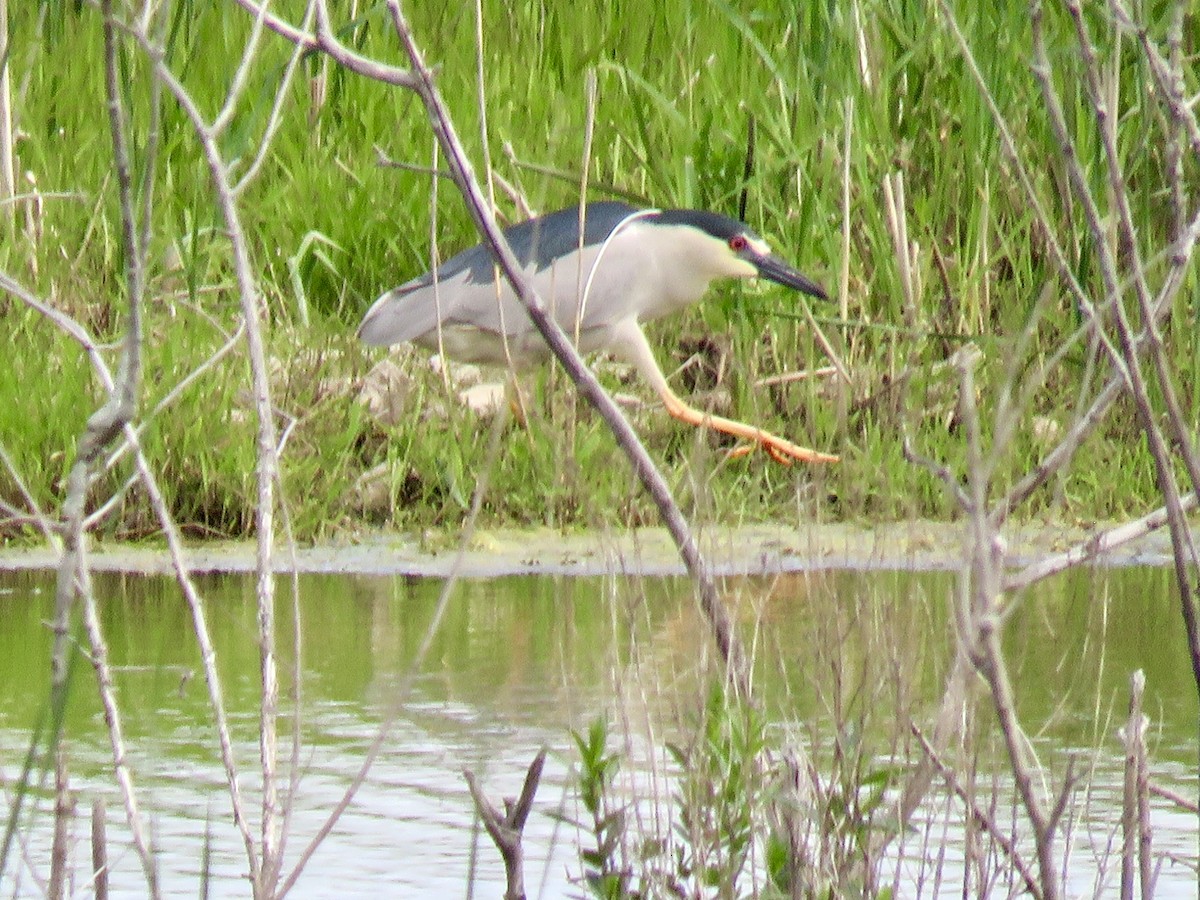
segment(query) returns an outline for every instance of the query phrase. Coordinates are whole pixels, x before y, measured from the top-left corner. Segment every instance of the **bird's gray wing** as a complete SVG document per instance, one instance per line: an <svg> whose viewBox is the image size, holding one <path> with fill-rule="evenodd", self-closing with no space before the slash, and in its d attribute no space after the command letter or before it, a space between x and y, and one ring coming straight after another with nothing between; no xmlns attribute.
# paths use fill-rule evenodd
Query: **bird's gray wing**
<svg viewBox="0 0 1200 900"><path fill-rule="evenodd" d="M531 329L527 314L503 278L497 284L492 254L482 243L453 256L435 271L421 276L381 295L367 312L359 329L359 337L368 344L387 345L415 340L435 330L440 319L443 325L460 324L510 336L526 333ZM536 289L554 306L561 300L569 306L575 283L563 284L556 272L579 267L569 263L579 249L578 208L569 208L512 226L503 233ZM623 221L635 212L634 207L610 200L586 205L583 246L599 245ZM567 316L573 321L573 306Z"/></svg>

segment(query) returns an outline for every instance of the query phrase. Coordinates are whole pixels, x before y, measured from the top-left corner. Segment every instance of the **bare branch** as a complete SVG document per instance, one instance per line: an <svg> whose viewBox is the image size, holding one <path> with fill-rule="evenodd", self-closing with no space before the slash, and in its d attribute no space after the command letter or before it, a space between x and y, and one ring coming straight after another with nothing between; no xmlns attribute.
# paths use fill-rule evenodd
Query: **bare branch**
<svg viewBox="0 0 1200 900"><path fill-rule="evenodd" d="M216 654L207 626L203 599L191 578L180 533L170 513L160 487L139 442L139 430L128 422L124 427L125 447L132 448L137 469L151 507L157 517L165 539L175 574L189 608L200 654L231 800L234 821L242 834L246 845L251 871L257 871L256 852L244 810L223 693L216 666ZM0 271L0 286L47 317L49 321L88 351L98 380L107 391L113 391L114 380L103 358L95 349L95 340L76 321L43 303L14 280ZM242 333L240 328L229 340L235 340Z"/></svg>
<svg viewBox="0 0 1200 900"><path fill-rule="evenodd" d="M156 865L143 831L131 774L125 762L121 721L107 659L107 649L99 624L86 561L86 543L83 522L89 473L103 450L133 418L140 386L141 364L141 312L145 261L134 210L127 129L120 97L114 17L111 0L102 0L106 96L119 196L125 263L128 315L121 368L107 402L89 418L70 472L63 510L65 541L57 576L51 678L51 705L56 708L66 702L68 641L74 600L82 597L84 622L113 753L114 774L121 792L131 837L143 869L149 896L160 896ZM52 744L57 744L60 734L52 735Z"/></svg>
<svg viewBox="0 0 1200 900"><path fill-rule="evenodd" d="M90 829L92 869L91 879L95 900L108 900L109 868L107 853L105 806L103 797L97 797L92 804Z"/></svg>
<svg viewBox="0 0 1200 900"><path fill-rule="evenodd" d="M1087 409L1078 415L1062 440L1011 488L1005 496L992 507L990 515L994 527L1000 527L1012 512L1068 464L1075 453L1101 422L1126 385L1125 376L1119 372L1114 372L1104 386L1093 399Z"/></svg>
<svg viewBox="0 0 1200 900"><path fill-rule="evenodd" d="M225 101L211 124L213 135L220 136L232 122L241 96L246 86L252 64L256 58L263 33L269 0L264 0L255 17L253 25L242 52L242 56L226 95ZM310 1L310 16L312 5Z"/></svg>
<svg viewBox="0 0 1200 900"><path fill-rule="evenodd" d="M47 894L50 900L63 900L67 889L68 846L70 839L71 823L75 814L75 804L70 787L65 748L60 745L55 754L55 788L54 825L51 849L51 866Z"/></svg>
<svg viewBox="0 0 1200 900"><path fill-rule="evenodd" d="M529 286L522 269L500 231L483 196L444 103L412 35L397 0L387 2L397 32L413 65L418 92L424 101L433 127L472 217L535 326L578 389L600 413L658 507L661 516L699 590L701 606L711 628L734 685L745 699L750 697L749 668L707 564L667 484L625 417L582 359L564 331L549 314L543 301Z"/></svg>
<svg viewBox="0 0 1200 900"><path fill-rule="evenodd" d="M1194 490L1200 497L1200 461L1191 437L1190 430L1178 400L1174 378L1164 352L1164 343L1147 280L1122 163L1116 143L1116 129L1112 111L1108 109L1101 87L1096 53L1078 0L1068 0L1066 6L1074 23L1090 99L1097 118L1107 165L1110 193L1117 212L1121 238L1122 259L1129 270L1147 339L1145 348L1152 363L1176 448L1188 469ZM1122 310L1118 304L1117 310L1119 326L1125 328ZM1172 492L1166 492L1168 510L1173 506ZM1200 563L1193 548L1190 558L1193 565Z"/></svg>
<svg viewBox="0 0 1200 900"><path fill-rule="evenodd" d="M233 186L235 196L240 195L259 173L283 119L283 108L288 98L295 75L304 56L304 49L297 43L276 89L272 107L255 155L242 175ZM315 12L315 4L310 1L304 24L306 28L310 25Z"/></svg>
<svg viewBox="0 0 1200 900"><path fill-rule="evenodd" d="M1141 352L1121 299L1122 293L1117 261L1106 241L1103 223L1068 129L1062 106L1051 82L1049 62L1042 25L1043 13L1041 0L1031 0L1031 17L1035 64L1033 70L1041 86L1044 103L1077 199L1083 205L1093 238L1120 345L1120 354L1128 370L1128 384L1146 442L1155 466L1158 489L1163 496L1174 552L1174 561L1195 684L1200 691L1200 607L1196 595L1195 573L1200 558L1181 506L1170 453L1155 414L1141 360ZM1195 491L1200 495L1200 464L1175 396L1173 380L1165 362L1156 318L1164 308L1153 309L1142 271L1124 182L1107 108L1098 84L1094 52L1076 0L1068 0L1066 6L1074 21L1090 97L1105 149L1110 186L1118 210L1123 258L1129 258L1134 272L1134 288L1149 343L1149 354L1176 443L1180 448Z"/></svg>
<svg viewBox="0 0 1200 900"><path fill-rule="evenodd" d="M991 113L1001 139L1001 146L1009 165L1013 168L1023 193L1032 210L1057 271L1080 310L1088 319L1095 319L1095 312L1091 297L1079 281L1074 267L1069 260L1048 214L1014 138L1007 119L998 104L958 23L956 15L948 0L939 0L939 5L972 76ZM1101 329L1096 329L1097 337L1104 344L1114 367L1121 368L1120 355L1111 344Z"/></svg>
<svg viewBox="0 0 1200 900"><path fill-rule="evenodd" d="M62 549L61 542L48 516L42 509L26 484L24 479L4 445L0 442L0 459L28 507L30 514L50 546L57 553L61 553Z"/></svg>
<svg viewBox="0 0 1200 900"><path fill-rule="evenodd" d="M999 643L998 622L994 615L988 614L979 621L978 665L981 673L991 688L993 703L1008 753L1009 763L1026 814L1033 828L1043 897L1051 900L1060 896L1053 850L1054 842L1054 824L1041 798L1034 789L1034 770L1036 763L1027 755L1028 739L1021 727L1015 711L1015 701Z"/></svg>
<svg viewBox="0 0 1200 900"><path fill-rule="evenodd" d="M1042 558L1019 571L1005 577L1003 589L1007 592L1021 590L1040 580L1073 567L1102 558L1119 547L1155 531L1167 524L1168 515L1165 507L1161 507L1140 518L1097 533L1081 544L1064 552ZM1197 507L1197 499L1193 493L1182 498L1181 507L1185 513Z"/></svg>
<svg viewBox="0 0 1200 900"><path fill-rule="evenodd" d="M1146 746L1145 742L1146 720L1141 710L1146 678L1140 669L1130 676L1130 692L1128 717L1123 730L1125 757L1122 820L1123 843L1122 848L1121 900L1133 900L1136 874L1139 870L1138 859L1142 861L1141 897L1146 898L1153 896L1150 873ZM1143 852L1142 840L1147 843Z"/></svg>
<svg viewBox="0 0 1200 900"><path fill-rule="evenodd" d="M1194 799L1185 797L1170 788L1150 782L1148 786L1149 793L1169 801L1177 806L1182 810L1193 815L1200 815L1200 804Z"/></svg>
<svg viewBox="0 0 1200 900"><path fill-rule="evenodd" d="M126 809L126 819L146 877L148 895L153 898L161 896L156 857L151 851L144 836L131 772L127 763L120 712L108 657L107 645L104 639L86 556L80 554L77 575L82 604L84 626L91 652L90 657L97 681L99 695L111 745L113 769Z"/></svg>
<svg viewBox="0 0 1200 900"><path fill-rule="evenodd" d="M902 441L902 453L905 460L911 464L924 468L935 478L940 481L960 509L968 509L970 504L968 497L953 472L949 467L921 454L916 451L909 433L906 427L902 427L903 434Z"/></svg>

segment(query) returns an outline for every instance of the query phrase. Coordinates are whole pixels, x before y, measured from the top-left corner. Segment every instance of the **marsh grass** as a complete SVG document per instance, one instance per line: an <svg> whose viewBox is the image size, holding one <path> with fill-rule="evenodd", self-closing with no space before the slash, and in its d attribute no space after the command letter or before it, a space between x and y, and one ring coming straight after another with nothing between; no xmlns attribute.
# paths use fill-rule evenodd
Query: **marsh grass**
<svg viewBox="0 0 1200 900"><path fill-rule="evenodd" d="M899 432L905 423L932 456L955 460L955 381L942 364L966 340L981 348L980 393L990 397L1008 369L1009 338L1041 315L1023 367L1037 367L1080 322L1066 298L1034 311L1051 267L1024 200L1004 176L994 122L930 2L743 6L675 0L644 9L580 10L570 5L484 3L482 101L475 85L475 26L470 6L416 4L411 14L470 150L482 167L479 107L486 104L490 165L537 211L578 202L589 71L598 83L588 197L631 196L646 204L707 207L735 214L744 190L748 220L785 255L834 289L844 227L849 230L847 321L823 304L813 309L852 378L848 386L816 378L767 388L755 380L828 363L794 297L773 288L721 287L707 303L653 330L665 369L679 363L676 350L712 336L729 351L719 389L736 416L844 456L840 466L786 471L757 455L723 464L720 449L649 407L637 425L694 512L725 520L894 518L949 514L941 489L900 457ZM416 99L308 60L264 167L241 203L272 325L281 421L294 423L282 461L288 484L305 490L294 526L306 538L357 527L351 489L364 471L386 464L394 502L365 518L372 524L406 528L457 524L470 496L487 426L462 410L432 422L417 409L394 427L375 422L354 403L358 383L378 356L354 344L357 317L377 293L428 268L432 220L442 258L477 239L454 191L432 192L428 174L378 166L376 147L392 159L429 166L431 138ZM29 4L11 11L19 169L42 202L23 204L0 246L0 265L81 319L103 343L118 336L121 256L102 97L98 17L68 4ZM225 250L201 159L178 110L167 104L151 256L147 404L199 364L236 320ZM533 422L511 426L482 521L572 527L650 521L653 515L601 426L577 403L563 411L561 378L534 377ZM252 528L249 433L239 413L244 367L218 366L153 422L151 443L176 516L197 534L242 536ZM52 508L64 462L94 387L75 346L2 300L14 327L0 428L40 504ZM1155 484L1130 415L1115 415L1081 453L1075 475L1036 496L1027 511L1101 518L1148 503ZM1022 4L1003 4L963 16L995 95L1019 129L1020 150L1031 159L1051 158L1052 139L1037 106ZM167 51L202 106L216 105L251 22L224 5L180 2L168 27ZM249 100L224 143L226 155L251 160L288 47L269 39L251 69ZM1027 401L1049 432L1069 418L1089 361L1081 344ZM1095 282L1091 251L1062 192L1062 176L1052 168L1035 172L1083 283ZM1182 293L1169 344L1182 383L1199 383L1200 331ZM368 6L343 27L343 40L385 59L396 55L380 9ZM911 265L902 272L883 185L901 175ZM1110 65L1131 121L1146 115L1138 100L1149 89L1135 65L1118 57ZM1029 467L1048 440L1029 432L999 461L998 484ZM1156 148L1137 145L1132 127L1125 151L1129 184L1154 183ZM1149 193L1134 196L1148 242L1167 227L1162 206ZM150 526L132 501L109 527L114 535L144 534ZM1090 165L1100 152L1081 111L1075 123ZM438 397L438 379L412 363L425 402ZM135 111L141 59L124 59ZM844 149L849 148L849 222L842 211ZM752 173L743 179L750 119L755 131ZM521 218L511 198L497 191L502 214ZM15 503L14 486L4 479L0 492Z"/></svg>

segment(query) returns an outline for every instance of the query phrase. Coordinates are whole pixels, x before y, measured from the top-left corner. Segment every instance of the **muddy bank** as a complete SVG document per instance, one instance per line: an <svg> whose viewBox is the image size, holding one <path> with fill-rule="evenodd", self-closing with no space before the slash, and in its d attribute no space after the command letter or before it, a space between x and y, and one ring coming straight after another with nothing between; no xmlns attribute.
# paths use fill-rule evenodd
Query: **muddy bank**
<svg viewBox="0 0 1200 900"><path fill-rule="evenodd" d="M765 574L816 569L884 570L891 569L926 570L953 569L961 558L962 527L952 523L908 522L866 528L843 524L789 528L781 526L707 527L696 530L699 543L717 572L724 574ZM685 572L668 534L658 527L621 532L593 532L564 535L551 530L479 532L463 553L458 572L470 578L523 574L599 575L612 572L661 576ZM426 539L388 533L375 533L354 541L276 550L276 569L281 572L443 576L454 570L459 554L455 536L448 534ZM1101 529L1039 524L1005 531L1010 561L1018 565L1066 550ZM170 572L170 560L165 550L154 546L96 545L90 556L95 570L151 574ZM252 572L256 553L253 542L220 543L206 542L188 546L188 564L197 572ZM1160 565L1170 562L1169 539L1159 531L1126 546L1098 561L1118 565ZM0 549L0 571L54 568L57 555L45 548Z"/></svg>

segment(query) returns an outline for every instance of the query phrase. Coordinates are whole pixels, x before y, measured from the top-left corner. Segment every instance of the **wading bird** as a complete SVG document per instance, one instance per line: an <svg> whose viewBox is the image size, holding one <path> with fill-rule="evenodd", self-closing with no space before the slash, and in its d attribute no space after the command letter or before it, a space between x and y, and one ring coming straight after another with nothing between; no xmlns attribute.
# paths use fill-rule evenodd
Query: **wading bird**
<svg viewBox="0 0 1200 900"><path fill-rule="evenodd" d="M742 222L712 212L692 210L639 210L620 202L595 202L580 209L576 207L537 217L503 231L531 284L582 354L603 350L635 366L660 397L669 414L690 424L723 432L763 447L776 461L836 462L838 457L807 449L752 425L704 413L688 405L669 388L641 326L700 300L714 279L762 277L816 298L827 298L821 287L772 253L765 242ZM524 369L545 360L551 352L509 284L496 270L491 252L482 244L459 253L434 270L382 294L367 311L357 333L369 345L386 346L409 341L459 361Z"/></svg>

